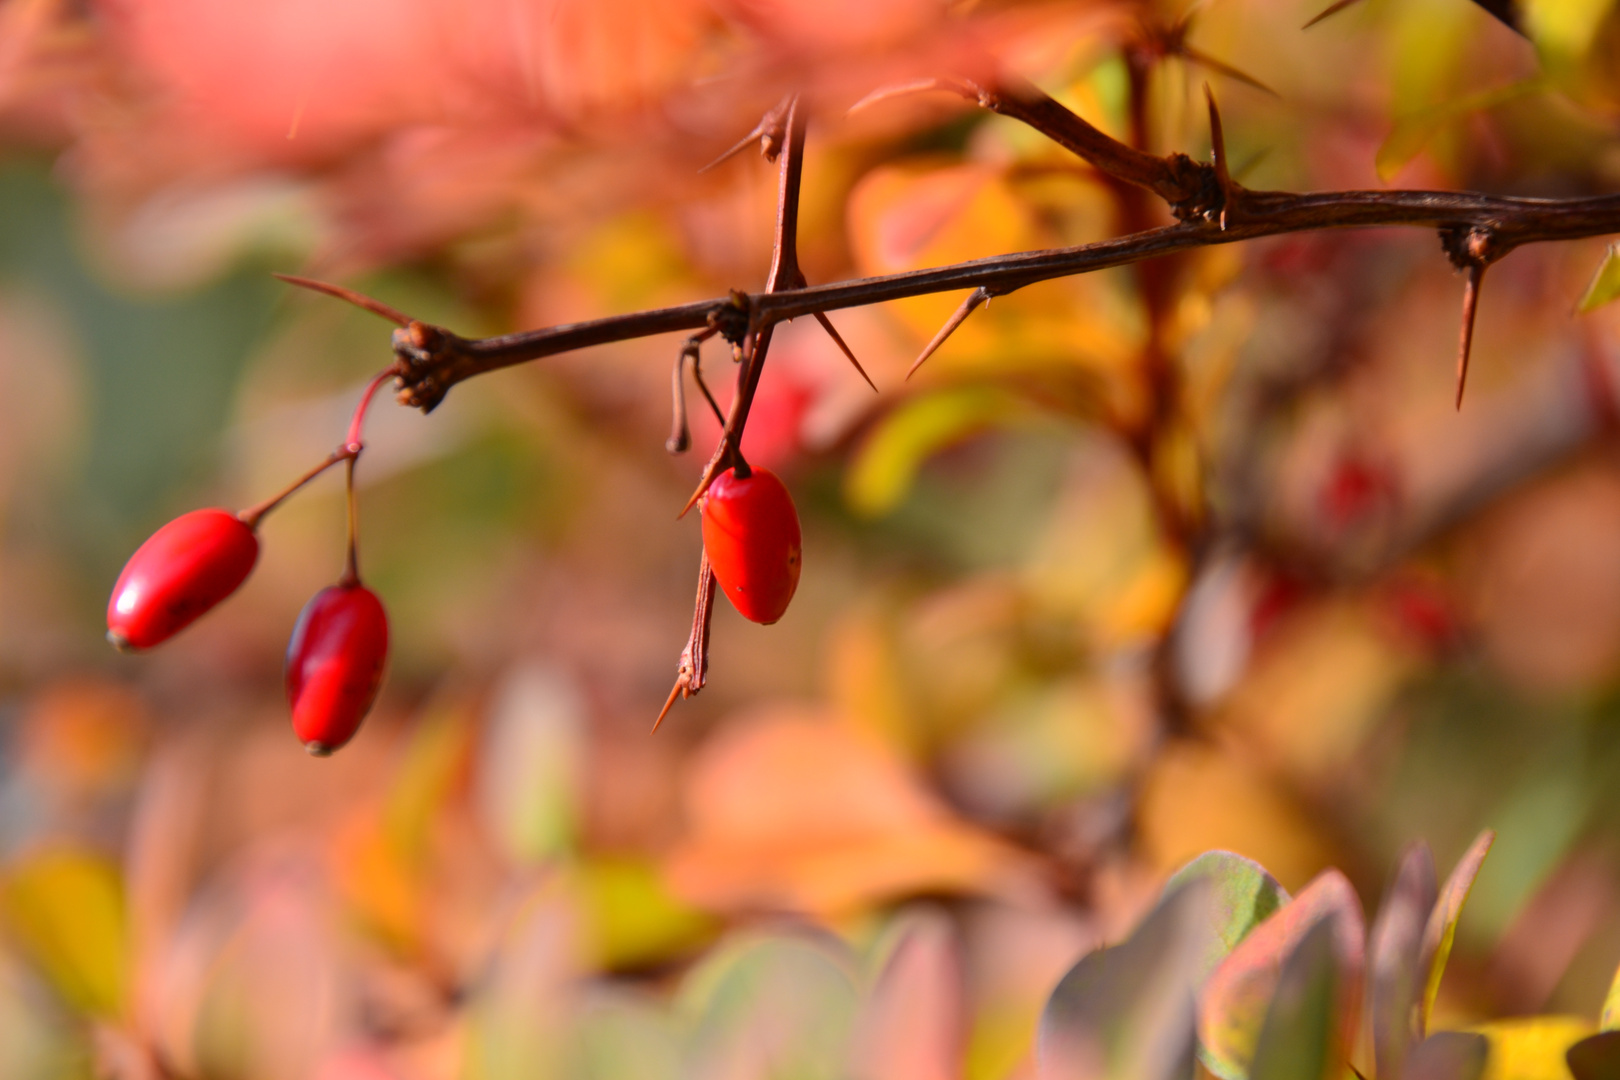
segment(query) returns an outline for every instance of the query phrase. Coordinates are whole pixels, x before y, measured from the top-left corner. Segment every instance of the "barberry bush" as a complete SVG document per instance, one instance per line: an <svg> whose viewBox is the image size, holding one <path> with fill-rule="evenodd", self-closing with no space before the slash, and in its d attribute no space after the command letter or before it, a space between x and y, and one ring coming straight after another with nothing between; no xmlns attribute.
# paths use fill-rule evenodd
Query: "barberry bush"
<svg viewBox="0 0 1620 1080"><path fill-rule="evenodd" d="M1522 1078L1614 1076L1620 923L1614 690L1620 670L1620 473L1616 471L1620 11L1608 0L1208 0L362 1L0 0L0 1075L31 1077L919 1077Z"/></svg>

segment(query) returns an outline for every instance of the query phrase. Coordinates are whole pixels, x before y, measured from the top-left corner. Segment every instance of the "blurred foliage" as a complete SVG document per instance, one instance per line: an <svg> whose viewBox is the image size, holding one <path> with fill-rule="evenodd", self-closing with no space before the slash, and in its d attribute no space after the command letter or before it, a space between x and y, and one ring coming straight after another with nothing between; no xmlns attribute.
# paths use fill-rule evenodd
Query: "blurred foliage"
<svg viewBox="0 0 1620 1080"><path fill-rule="evenodd" d="M718 609L707 689L648 737L689 625L698 529L675 518L719 429L698 411L688 458L665 455L672 339L619 343L469 380L428 418L378 402L359 471L364 571L390 609L395 651L375 716L339 756L309 760L288 733L278 664L293 617L342 564L341 485L327 476L264 523L261 564L233 600L153 656L119 657L101 643L100 608L122 560L157 523L190 506L249 506L331 452L365 379L389 360L385 323L270 280L272 268L338 280L468 336L574 321L756 288L768 264L778 175L750 154L700 173L790 87L813 101L799 247L814 283L1106 238L1159 220L1040 134L942 93L898 95L845 112L875 88L953 71L1018 73L1118 138L1207 158L1206 79L1239 177L1255 189L1450 188L1539 196L1611 193L1620 181L1620 7L1610 0L1522 0L1518 33L1468 0L1373 0L1301 33L1316 7L1287 0L1053 0L941 5L929 0L507 0L0 1L0 1077L399 1080L468 1078L977 1080L1333 1077L1461 1080L1614 1077L1620 1052L1620 471L1620 261L1602 240L1521 248L1490 271L1465 409L1450 407L1458 280L1431 236L1383 231L1278 237L1025 288L983 307L908 381L906 371L962 297L937 295L833 315L880 391L874 395L809 319L778 329L743 449L787 478L805 525L804 584L785 618L765 629ZM703 374L725 405L736 368L712 347ZM1266 83L1269 95L1198 59L1206 56Z"/></svg>

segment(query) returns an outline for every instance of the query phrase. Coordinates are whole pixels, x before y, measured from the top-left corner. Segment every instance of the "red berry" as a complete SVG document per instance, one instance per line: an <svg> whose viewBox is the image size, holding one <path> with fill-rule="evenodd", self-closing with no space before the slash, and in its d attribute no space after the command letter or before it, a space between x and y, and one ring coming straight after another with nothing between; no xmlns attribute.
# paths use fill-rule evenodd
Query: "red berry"
<svg viewBox="0 0 1620 1080"><path fill-rule="evenodd" d="M232 513L217 508L192 511L167 523L142 544L125 566L113 590L107 611L108 639L121 650L147 649L166 640L235 591L248 575L256 561L260 544L253 529Z"/></svg>
<svg viewBox="0 0 1620 1080"><path fill-rule="evenodd" d="M377 596L362 585L339 585L320 590L303 609L288 645L285 680L295 733L313 755L325 756L348 743L371 708L381 682L388 644L388 629L385 611Z"/></svg>
<svg viewBox="0 0 1620 1080"><path fill-rule="evenodd" d="M704 546L717 581L733 605L746 619L765 624L775 623L785 611L796 590L801 568L801 533L798 519L790 494L781 480L767 469L755 467L747 477L739 477L730 469L716 477L700 504Z"/></svg>

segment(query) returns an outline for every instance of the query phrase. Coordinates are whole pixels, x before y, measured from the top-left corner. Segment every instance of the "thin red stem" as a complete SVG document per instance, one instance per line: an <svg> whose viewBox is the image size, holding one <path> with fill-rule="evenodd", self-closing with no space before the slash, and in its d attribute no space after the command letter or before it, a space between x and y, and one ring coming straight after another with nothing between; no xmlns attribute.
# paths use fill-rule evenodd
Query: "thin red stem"
<svg viewBox="0 0 1620 1080"><path fill-rule="evenodd" d="M346 459L346 473L345 477L347 512L347 546L344 571L339 581L340 586L352 587L361 583L358 568L358 509L354 478L355 467L359 454L357 450Z"/></svg>
<svg viewBox="0 0 1620 1080"><path fill-rule="evenodd" d="M364 417L377 392L386 380L398 374L400 369L398 363L390 365L369 382L352 417L344 444L322 461L274 496L238 513L237 517L251 528L256 529L264 517L274 510L286 500L331 467L346 461L352 462L363 449L362 432Z"/></svg>

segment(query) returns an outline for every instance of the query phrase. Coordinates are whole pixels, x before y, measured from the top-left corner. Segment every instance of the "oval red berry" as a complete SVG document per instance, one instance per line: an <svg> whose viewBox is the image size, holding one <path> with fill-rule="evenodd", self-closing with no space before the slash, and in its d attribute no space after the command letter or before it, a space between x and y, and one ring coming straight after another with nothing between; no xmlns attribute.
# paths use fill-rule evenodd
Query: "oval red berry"
<svg viewBox="0 0 1620 1080"><path fill-rule="evenodd" d="M801 530L789 491L774 473L756 466L748 477L739 479L731 469L716 477L700 504L704 547L719 585L737 610L750 620L765 624L775 623L786 610L796 590L801 570Z"/></svg>
<svg viewBox="0 0 1620 1080"><path fill-rule="evenodd" d="M322 590L304 607L293 632L287 651L285 680L295 733L310 752L322 757L348 743L374 702L381 681L388 648L388 627L384 607L374 593L360 585L336 585Z"/></svg>
<svg viewBox="0 0 1620 1080"><path fill-rule="evenodd" d="M254 530L229 511L217 509L191 511L166 524L143 543L126 564L114 588L107 610L108 639L121 650L148 649L168 639L236 590L254 567L260 546Z"/></svg>

